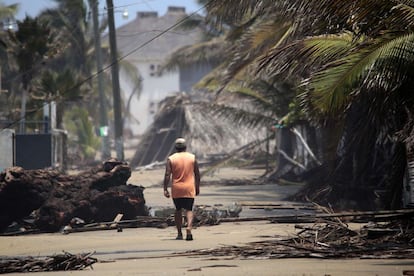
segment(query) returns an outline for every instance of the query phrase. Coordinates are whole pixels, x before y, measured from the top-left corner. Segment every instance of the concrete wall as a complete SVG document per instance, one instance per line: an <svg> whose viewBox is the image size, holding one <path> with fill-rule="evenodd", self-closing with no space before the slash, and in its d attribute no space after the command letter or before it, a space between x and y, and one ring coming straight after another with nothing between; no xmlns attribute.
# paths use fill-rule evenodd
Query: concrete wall
<svg viewBox="0 0 414 276"><path fill-rule="evenodd" d="M179 79L180 77L180 91L191 92L192 88L192 86L198 82L199 81L212 70L212 66L206 63L201 63L203 64L194 64L186 67L180 68Z"/></svg>
<svg viewBox="0 0 414 276"><path fill-rule="evenodd" d="M4 129L0 131L0 171L2 171L6 168L14 166L14 162L15 162L14 158L15 144L14 135L14 131L9 129Z"/></svg>

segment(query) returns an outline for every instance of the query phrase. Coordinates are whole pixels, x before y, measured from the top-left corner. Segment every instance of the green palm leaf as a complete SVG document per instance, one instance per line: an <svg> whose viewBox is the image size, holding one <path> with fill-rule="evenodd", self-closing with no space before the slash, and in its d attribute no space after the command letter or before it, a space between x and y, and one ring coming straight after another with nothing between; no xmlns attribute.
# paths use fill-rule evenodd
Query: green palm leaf
<svg viewBox="0 0 414 276"><path fill-rule="evenodd" d="M315 107L324 113L326 112L335 114L339 111L343 109L347 102L348 97L352 90L359 86L359 82L369 74L370 70L386 70L386 65L390 58L398 58L398 60L407 60L401 57L407 55L408 51L401 51L401 49L407 49L407 44L412 44L413 34L401 34L395 37L395 33L391 35L384 35L377 39L357 47L344 57L329 63L325 69L318 71L302 83L302 85L308 85L315 97L313 102Z"/></svg>
<svg viewBox="0 0 414 276"><path fill-rule="evenodd" d="M250 81L254 80L254 78L248 78L252 75L248 68L254 68L264 53L266 53L271 49L277 48L284 43L289 36L294 30L296 27L289 22L274 21L270 21L260 22L257 24L239 40L239 43L234 52L235 53L226 69L221 88L216 92L221 92L228 83L234 79L244 79Z"/></svg>
<svg viewBox="0 0 414 276"><path fill-rule="evenodd" d="M299 54L307 58L310 64L322 64L331 61L340 57L348 53L353 45L355 39L354 35L349 32L345 32L340 34L326 35L307 38L303 40L303 49L300 50Z"/></svg>
<svg viewBox="0 0 414 276"><path fill-rule="evenodd" d="M347 32L341 34L310 37L292 42L284 47L279 47L275 46L260 58L257 69L258 73L267 74L268 76L273 78L280 74L297 75L304 75L306 71L316 67L316 68L343 56L352 48L354 37L351 33Z"/></svg>
<svg viewBox="0 0 414 276"><path fill-rule="evenodd" d="M414 23L414 3L412 3L411 6L403 4L400 4L392 8L392 11L399 14L396 17L395 15L395 20L398 20L399 22L403 21L406 25L407 22L411 22Z"/></svg>

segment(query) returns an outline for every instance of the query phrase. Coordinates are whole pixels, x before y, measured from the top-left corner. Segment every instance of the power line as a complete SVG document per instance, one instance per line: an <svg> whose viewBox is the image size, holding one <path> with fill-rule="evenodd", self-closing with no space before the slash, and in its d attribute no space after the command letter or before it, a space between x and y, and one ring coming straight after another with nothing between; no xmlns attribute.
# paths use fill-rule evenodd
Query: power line
<svg viewBox="0 0 414 276"><path fill-rule="evenodd" d="M163 31L164 30L160 30L155 29L146 31L138 32L133 32L135 33L127 32L117 32L117 36L120 37L134 37L147 34L150 33L159 33ZM195 29L194 31L188 32L168 32L173 34L185 36L189 34L195 33L197 32Z"/></svg>
<svg viewBox="0 0 414 276"><path fill-rule="evenodd" d="M155 40L180 25L184 22L190 18L195 15L207 6L214 0L210 0L205 4L199 8L199 9L184 17L152 38L148 40L119 58L114 62L111 63L104 67L100 70L92 74L88 77L71 87L66 90L68 91L74 89L78 87L91 80L100 74L111 68L117 62L119 62L141 49ZM23 118L18 119L20 120L15 120L6 127L1 129L5 129L20 122ZM41 108L34 110L29 114L37 112ZM53 96L50 100L54 100ZM22 75L26 73L21 73ZM34 70L35 68L31 69ZM45 63L40 63L43 64Z"/></svg>
<svg viewBox="0 0 414 276"><path fill-rule="evenodd" d="M155 40L180 25L187 20L198 13L200 11L206 7L212 0L210 0L210 1L194 12L189 15L186 16L158 34L153 37L132 50L124 55L118 58L116 62L122 61L123 60L137 51L141 49ZM93 74L87 78L82 82L79 84L81 85L85 82L95 77L99 74L105 71L114 65L115 61L105 67L100 71Z"/></svg>
<svg viewBox="0 0 414 276"><path fill-rule="evenodd" d="M123 8L132 6L137 5L144 4L148 4L148 1L155 1L156 0L147 0L147 1L143 1L129 4L122 5L118 6L114 6L112 9ZM103 8L106 9L110 9L107 7Z"/></svg>

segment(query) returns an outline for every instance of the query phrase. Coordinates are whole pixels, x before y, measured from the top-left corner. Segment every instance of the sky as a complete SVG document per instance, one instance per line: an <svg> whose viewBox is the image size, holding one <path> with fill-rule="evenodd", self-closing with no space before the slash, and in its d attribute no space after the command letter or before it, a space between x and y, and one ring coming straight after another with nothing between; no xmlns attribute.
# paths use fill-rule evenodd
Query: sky
<svg viewBox="0 0 414 276"><path fill-rule="evenodd" d="M194 12L203 13L198 10L202 7L198 4L196 0L113 0L113 2L115 13L115 23L116 27L123 25L135 19L137 11L156 11L160 17L165 14L169 6L178 6L186 8L186 13L190 14ZM32 17L37 16L39 12L47 8L51 8L55 5L55 1L51 0L0 0L0 3L7 5L19 3L20 7L16 17L17 20L23 20L26 14ZM106 15L106 0L99 0L99 14ZM128 19L124 19L122 15L126 8L128 12Z"/></svg>

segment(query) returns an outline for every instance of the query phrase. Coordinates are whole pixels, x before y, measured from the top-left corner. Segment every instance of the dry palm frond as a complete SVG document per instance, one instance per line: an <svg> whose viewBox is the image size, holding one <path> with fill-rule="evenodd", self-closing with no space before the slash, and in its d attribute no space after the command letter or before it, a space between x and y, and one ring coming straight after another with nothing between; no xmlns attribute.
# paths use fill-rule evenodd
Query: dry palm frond
<svg viewBox="0 0 414 276"><path fill-rule="evenodd" d="M219 62L223 60L226 54L226 49L228 48L228 44L224 41L223 37L218 37L206 42L204 42L197 44L183 47L177 50L171 54L169 59L163 64L161 70L167 70L172 71L177 69L177 67L184 66L191 64L203 63L208 63L214 65L218 64Z"/></svg>

